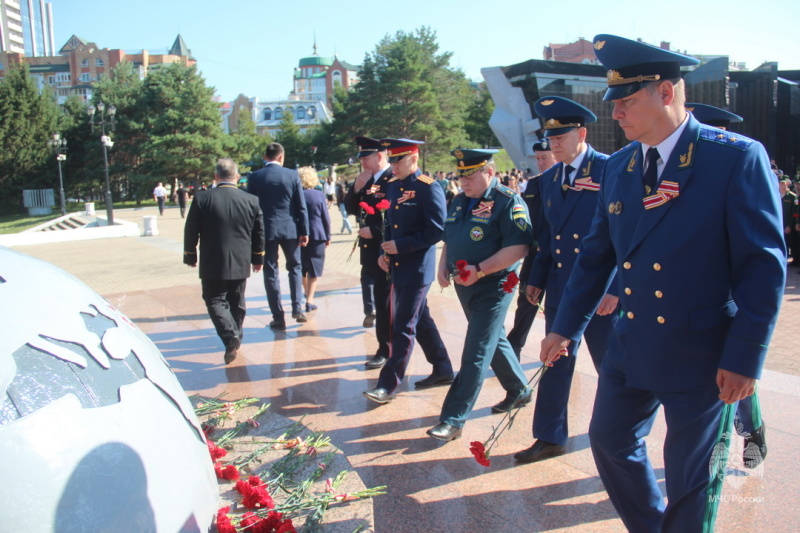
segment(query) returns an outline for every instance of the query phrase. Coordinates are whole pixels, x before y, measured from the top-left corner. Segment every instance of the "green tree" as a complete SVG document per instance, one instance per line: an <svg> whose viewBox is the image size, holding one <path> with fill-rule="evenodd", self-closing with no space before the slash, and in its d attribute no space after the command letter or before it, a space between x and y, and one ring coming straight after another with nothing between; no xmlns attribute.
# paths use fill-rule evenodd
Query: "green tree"
<svg viewBox="0 0 800 533"><path fill-rule="evenodd" d="M21 190L33 188L52 188L58 191L58 178L55 164L51 159L50 150L47 143L57 129L59 110L48 88L40 92L30 75L27 65L13 65L7 70L5 78L0 85L0 144L3 148L0 152L0 187L2 187L4 204L21 205Z"/></svg>
<svg viewBox="0 0 800 533"><path fill-rule="evenodd" d="M472 145L485 148L495 146L499 146L499 142L489 125L489 120L494 110L495 106L487 89L484 83L480 83L475 85L473 89L473 99L469 108L465 128L469 139Z"/></svg>
<svg viewBox="0 0 800 533"><path fill-rule="evenodd" d="M146 137L140 147L142 161L138 178L140 190L145 191L159 181L170 182L198 183L212 180L215 160L225 154L225 150L218 106L212 99L214 89L207 86L195 67L180 63L175 63L157 69L148 75L143 82L141 97L131 123L141 124Z"/></svg>
<svg viewBox="0 0 800 533"><path fill-rule="evenodd" d="M373 137L406 137L426 141L422 150L423 164L431 168L453 164L449 151L468 142L465 127L470 98L469 85L462 71L450 68L451 52L440 53L435 32L425 26L412 33L399 31L393 36L386 36L364 60L359 76L359 82L343 104L344 109L335 115L332 129L338 132L346 132L352 147L352 135L365 135Z"/></svg>
<svg viewBox="0 0 800 533"><path fill-rule="evenodd" d="M288 168L311 165L312 160L310 150L311 145L307 136L302 133L294 120L293 113L287 109L284 113L280 125L280 130L275 136L275 140L281 144L284 148L285 154L284 165Z"/></svg>
<svg viewBox="0 0 800 533"><path fill-rule="evenodd" d="M239 164L239 172L243 173L261 168L265 147L271 140L269 134L261 135L257 133L256 125L248 108L238 109L236 130L231 132L226 139L226 153Z"/></svg>

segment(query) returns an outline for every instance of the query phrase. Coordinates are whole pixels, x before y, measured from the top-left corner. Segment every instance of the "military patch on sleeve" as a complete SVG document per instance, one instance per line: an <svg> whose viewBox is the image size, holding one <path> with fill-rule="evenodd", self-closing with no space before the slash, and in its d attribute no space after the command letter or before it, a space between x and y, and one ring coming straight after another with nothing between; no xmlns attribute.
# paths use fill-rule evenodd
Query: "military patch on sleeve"
<svg viewBox="0 0 800 533"><path fill-rule="evenodd" d="M513 213L513 220L516 226L520 228L523 231L527 231L528 226L527 215L523 212L518 213Z"/></svg>
<svg viewBox="0 0 800 533"><path fill-rule="evenodd" d="M426 175L422 174L416 179L419 181L428 185L432 184L434 181L434 179Z"/></svg>

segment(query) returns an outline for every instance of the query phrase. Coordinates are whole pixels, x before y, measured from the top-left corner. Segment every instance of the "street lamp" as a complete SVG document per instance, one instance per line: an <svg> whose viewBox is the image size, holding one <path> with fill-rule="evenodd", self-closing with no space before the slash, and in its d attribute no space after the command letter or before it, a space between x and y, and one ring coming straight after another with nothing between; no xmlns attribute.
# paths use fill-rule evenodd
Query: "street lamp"
<svg viewBox="0 0 800 533"><path fill-rule="evenodd" d="M52 152L56 157L58 164L60 191L60 204L62 216L66 216L65 197L65 193L63 183L62 167L61 163L66 159L67 143L66 139L61 139L61 133L54 133L52 139L47 141L47 143L50 147Z"/></svg>
<svg viewBox="0 0 800 533"><path fill-rule="evenodd" d="M114 105L109 106L107 110L105 104L100 100L96 106L88 106L87 111L92 131L93 133L96 127L100 127L102 132L101 143L103 147L105 178L106 191L105 196L108 225L114 225L112 199L110 188L108 163L107 150L111 148L114 144L106 133L106 126L109 126L110 131L114 131L116 122L115 117L116 113L116 109ZM96 118L96 111L98 115Z"/></svg>

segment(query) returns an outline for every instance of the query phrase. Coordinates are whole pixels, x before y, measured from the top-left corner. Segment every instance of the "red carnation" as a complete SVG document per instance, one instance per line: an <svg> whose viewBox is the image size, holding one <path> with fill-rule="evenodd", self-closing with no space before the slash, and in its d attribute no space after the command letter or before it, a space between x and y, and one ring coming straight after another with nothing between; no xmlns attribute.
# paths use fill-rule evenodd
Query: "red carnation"
<svg viewBox="0 0 800 533"><path fill-rule="evenodd" d="M261 478L258 476L253 475L248 478L247 482L252 486L263 486L263 482Z"/></svg>
<svg viewBox="0 0 800 533"><path fill-rule="evenodd" d="M216 516L217 527L218 533L236 533L236 530L227 514L231 508L228 506L219 509Z"/></svg>
<svg viewBox="0 0 800 533"><path fill-rule="evenodd" d="M468 265L467 260L458 260L455 264L456 270L454 275L458 275L462 282L466 282L470 275L469 271L465 269Z"/></svg>
<svg viewBox="0 0 800 533"><path fill-rule="evenodd" d="M215 461L227 455L227 451L223 448L217 446L211 441L207 442L208 449L212 459Z"/></svg>
<svg viewBox="0 0 800 533"><path fill-rule="evenodd" d="M508 274L507 279L503 282L502 287L503 291L507 293L511 293L519 283L519 279L516 273L513 271Z"/></svg>
<svg viewBox="0 0 800 533"><path fill-rule="evenodd" d="M460 271L466 268L468 264L466 260L459 260L455 262L456 269Z"/></svg>
<svg viewBox="0 0 800 533"><path fill-rule="evenodd" d="M242 503L245 508L263 508L270 509L274 507L274 502L269 493L265 485L253 485L252 476L248 482L241 480L237 482L235 488L242 496Z"/></svg>
<svg viewBox="0 0 800 533"><path fill-rule="evenodd" d="M280 526L276 529L276 533L296 533L296 530L293 525L291 519L286 519L281 522Z"/></svg>
<svg viewBox="0 0 800 533"><path fill-rule="evenodd" d="M470 450L473 455L478 463L486 467L490 466L490 461L486 455L485 447L483 443L479 441L474 441L470 443Z"/></svg>
<svg viewBox="0 0 800 533"><path fill-rule="evenodd" d="M364 212L369 215L373 215L376 213L375 212L374 208L365 202L360 202L359 205L364 211Z"/></svg>
<svg viewBox="0 0 800 533"><path fill-rule="evenodd" d="M384 199L380 201L375 205L375 209L382 211L388 210L390 207L390 203L388 200Z"/></svg>
<svg viewBox="0 0 800 533"><path fill-rule="evenodd" d="M201 428L206 438L206 439L210 439L213 433L214 433L215 428L216 427L211 424L207 423L202 423Z"/></svg>

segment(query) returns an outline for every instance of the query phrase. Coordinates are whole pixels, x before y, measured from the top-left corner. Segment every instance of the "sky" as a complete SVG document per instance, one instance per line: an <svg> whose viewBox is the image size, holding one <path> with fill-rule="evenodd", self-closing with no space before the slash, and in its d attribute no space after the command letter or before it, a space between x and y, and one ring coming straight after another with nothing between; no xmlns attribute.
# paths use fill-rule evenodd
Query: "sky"
<svg viewBox="0 0 800 533"><path fill-rule="evenodd" d="M383 37L402 31L410 33L425 25L435 30L441 52L452 52L451 66L460 69L472 80L482 81L481 68L510 65L532 59L542 59L543 48L551 43L570 43L581 37L591 40L595 34L608 33L656 44L667 40L673 48L690 54L727 55L753 69L765 61L777 61L782 70L800 69L800 0L751 0L650 2L581 0L540 2L525 0L503 0L489 1L406 0L397 4L343 0L305 0L299 3L267 0L137 0L129 2L101 0L48 0L53 6L56 50L61 48L73 34L103 48L166 53L179 33L190 49L207 84L214 87L222 101L233 101L240 93L263 100L286 98L292 89L292 74L300 58L312 55L315 39L320 55L359 65Z"/></svg>

